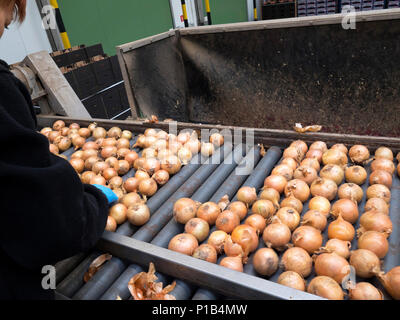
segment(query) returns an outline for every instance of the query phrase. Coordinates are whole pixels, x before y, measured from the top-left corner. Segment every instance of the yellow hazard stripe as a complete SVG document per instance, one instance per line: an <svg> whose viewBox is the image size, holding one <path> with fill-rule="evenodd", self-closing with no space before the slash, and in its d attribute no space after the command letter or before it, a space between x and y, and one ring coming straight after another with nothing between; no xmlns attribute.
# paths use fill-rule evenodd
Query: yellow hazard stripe
<svg viewBox="0 0 400 320"><path fill-rule="evenodd" d="M211 12L210 8L210 4L209 0L205 0L206 11L207 13Z"/></svg>
<svg viewBox="0 0 400 320"><path fill-rule="evenodd" d="M65 49L67 49L71 48L71 46L69 38L66 32L62 32L64 33L60 33L61 38Z"/></svg>
<svg viewBox="0 0 400 320"><path fill-rule="evenodd" d="M188 18L186 4L182 4L182 7L184 20L188 20Z"/></svg>
<svg viewBox="0 0 400 320"><path fill-rule="evenodd" d="M257 12L257 8L254 8L254 18L255 20L258 19Z"/></svg>
<svg viewBox="0 0 400 320"><path fill-rule="evenodd" d="M57 8L55 9L59 8L57 0L50 0L50 4L55 8Z"/></svg>

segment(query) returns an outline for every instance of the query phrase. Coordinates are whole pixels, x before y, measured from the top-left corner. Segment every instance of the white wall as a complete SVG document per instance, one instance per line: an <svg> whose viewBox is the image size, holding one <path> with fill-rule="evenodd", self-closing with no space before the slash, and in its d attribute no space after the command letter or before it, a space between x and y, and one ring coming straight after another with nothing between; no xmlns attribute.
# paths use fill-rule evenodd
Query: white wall
<svg viewBox="0 0 400 320"><path fill-rule="evenodd" d="M42 21L39 10L35 1L33 0L27 0L27 16L25 21L20 25L16 23L10 25L9 30L5 30L3 36L0 40L0 58L10 64L22 61L27 55L36 52L45 50L52 53L52 49L45 30L42 26Z"/></svg>

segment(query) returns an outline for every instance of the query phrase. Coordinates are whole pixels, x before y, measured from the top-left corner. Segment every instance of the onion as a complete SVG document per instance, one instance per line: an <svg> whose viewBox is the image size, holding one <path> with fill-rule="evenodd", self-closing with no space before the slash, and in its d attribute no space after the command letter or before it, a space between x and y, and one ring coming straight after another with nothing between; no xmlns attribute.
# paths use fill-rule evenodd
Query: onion
<svg viewBox="0 0 400 320"><path fill-rule="evenodd" d="M168 150L173 153L172 154L176 155L179 150L183 146L182 143L181 143L177 141L169 141L168 148Z"/></svg>
<svg viewBox="0 0 400 320"><path fill-rule="evenodd" d="M95 123L91 123L88 127L88 129L92 132L96 129L97 125L97 123L93 122Z"/></svg>
<svg viewBox="0 0 400 320"><path fill-rule="evenodd" d="M280 206L283 207L290 207L294 209L299 213L301 213L303 210L303 203L299 200L293 196L289 196L291 197L286 198L281 202Z"/></svg>
<svg viewBox="0 0 400 320"><path fill-rule="evenodd" d="M128 208L136 204L143 203L143 201L140 197L136 192L131 192L125 195L124 195L120 202Z"/></svg>
<svg viewBox="0 0 400 320"><path fill-rule="evenodd" d="M346 183L342 185L341 185L338 190L338 195L339 199L347 199L358 202L359 203L362 201L364 193L362 189L359 185L351 183Z"/></svg>
<svg viewBox="0 0 400 320"><path fill-rule="evenodd" d="M338 188L337 184L332 180L329 179L319 178L313 182L310 188L311 193L314 197L316 196L320 196L326 198L330 201L332 201L336 196Z"/></svg>
<svg viewBox="0 0 400 320"><path fill-rule="evenodd" d="M303 202L303 203L307 201L310 196L310 189L308 185L303 181L298 179L294 179L287 183L287 184L284 191L285 192L285 196L288 197L292 195L296 198Z"/></svg>
<svg viewBox="0 0 400 320"><path fill-rule="evenodd" d="M146 136L142 135L139 135L139 136L134 146L133 147L145 148L146 142Z"/></svg>
<svg viewBox="0 0 400 320"><path fill-rule="evenodd" d="M169 156L161 160L161 169L162 169L166 171L171 175L175 174L180 171L181 167L181 163L177 156Z"/></svg>
<svg viewBox="0 0 400 320"><path fill-rule="evenodd" d="M103 176L99 175L94 176L90 181L90 184L96 184L106 186L106 181Z"/></svg>
<svg viewBox="0 0 400 320"><path fill-rule="evenodd" d="M88 150L84 150L83 153L82 159L85 160L89 158L89 157L96 156L97 158L98 154L98 151L95 149L86 149Z"/></svg>
<svg viewBox="0 0 400 320"><path fill-rule="evenodd" d="M191 136L190 132L186 131L181 131L178 135L177 137L177 141L181 143L182 145L189 141L189 140Z"/></svg>
<svg viewBox="0 0 400 320"><path fill-rule="evenodd" d="M280 223L275 223L268 225L265 229L263 233L263 240L265 244L268 248L273 248L279 251L283 251L286 250L291 239L291 232L289 228L286 224Z"/></svg>
<svg viewBox="0 0 400 320"><path fill-rule="evenodd" d="M90 171L86 171L85 173L84 171L81 177L81 180L83 184L90 184L91 180L97 175L94 172Z"/></svg>
<svg viewBox="0 0 400 320"><path fill-rule="evenodd" d="M195 218L196 214L199 204L191 199L187 198L182 198L175 202L173 209L173 214L174 218L178 223L185 224L190 220L194 218Z"/></svg>
<svg viewBox="0 0 400 320"><path fill-rule="evenodd" d="M378 198L370 198L366 203L364 209L366 212L369 211L376 211L389 215L389 207L385 200Z"/></svg>
<svg viewBox="0 0 400 320"><path fill-rule="evenodd" d="M128 193L133 192L137 192L139 187L140 180L137 180L139 179L132 177L134 178L129 178L124 182L123 186L124 188Z"/></svg>
<svg viewBox="0 0 400 320"><path fill-rule="evenodd" d="M294 159L290 158L287 158L283 159L281 163L288 166L294 171L297 169L298 165L298 164Z"/></svg>
<svg viewBox="0 0 400 320"><path fill-rule="evenodd" d="M124 138L120 138L117 142L116 146L118 150L119 149L125 148L129 149L130 147L130 142L129 140Z"/></svg>
<svg viewBox="0 0 400 320"><path fill-rule="evenodd" d="M312 271L312 266L313 262L309 254L303 249L298 247L294 247L287 250L283 255L281 261L281 267L286 271L292 271L296 272L304 278L308 277Z"/></svg>
<svg viewBox="0 0 400 320"><path fill-rule="evenodd" d="M157 132L156 130L152 128L149 128L145 130L144 135L147 137L157 136Z"/></svg>
<svg viewBox="0 0 400 320"><path fill-rule="evenodd" d="M154 175L156 172L160 170L161 166L160 162L155 158L147 158L144 162L142 169L147 172L150 176Z"/></svg>
<svg viewBox="0 0 400 320"><path fill-rule="evenodd" d="M78 159L74 158L76 159L72 159L69 161L71 165L75 170L78 173L82 173L84 171L85 167L85 163L82 159Z"/></svg>
<svg viewBox="0 0 400 320"><path fill-rule="evenodd" d="M189 234L191 234L196 237L196 239L200 242L202 242L208 237L210 229L208 224L205 220L198 218L192 218L186 223L185 228L185 232Z"/></svg>
<svg viewBox="0 0 400 320"><path fill-rule="evenodd" d="M142 203L138 203L128 208L127 214L127 218L130 223L135 226L142 226L148 222L150 218L150 211L147 205L146 205Z"/></svg>
<svg viewBox="0 0 400 320"><path fill-rule="evenodd" d="M295 230L299 225L300 221L300 216L298 212L294 209L289 207L282 207L284 208L279 209L275 216L271 219L273 223L280 222L287 225L291 231Z"/></svg>
<svg viewBox="0 0 400 320"><path fill-rule="evenodd" d="M134 161L134 168L137 170L141 170L141 169L143 166L146 160L145 158L140 158L142 157L138 158L138 159Z"/></svg>
<svg viewBox="0 0 400 320"><path fill-rule="evenodd" d="M108 168L104 170L102 174L104 178L108 181L112 178L118 176L118 175L117 171L113 168Z"/></svg>
<svg viewBox="0 0 400 320"><path fill-rule="evenodd" d="M87 128L82 128L78 130L78 134L82 137L86 139L90 137L91 135L91 131Z"/></svg>
<svg viewBox="0 0 400 320"><path fill-rule="evenodd" d="M307 288L307 292L313 294L317 295L330 300L344 300L344 294L341 288L337 282L333 279L329 277L325 276L319 276L312 279Z"/></svg>
<svg viewBox="0 0 400 320"><path fill-rule="evenodd" d="M135 178L139 180L139 182L145 179L149 179L150 177L148 173L142 170L138 170L135 174Z"/></svg>
<svg viewBox="0 0 400 320"><path fill-rule="evenodd" d="M65 122L61 120L56 121L53 125L53 130L58 131L59 131L66 126Z"/></svg>
<svg viewBox="0 0 400 320"><path fill-rule="evenodd" d="M130 167L133 167L134 162L139 158L139 155L134 151L130 151L130 152L126 154L124 160L128 161L128 162L130 165Z"/></svg>
<svg viewBox="0 0 400 320"><path fill-rule="evenodd" d="M290 145L290 147L294 147L298 149L304 154L306 154L308 150L308 146L307 145L304 141L300 140L295 140L297 141L293 141Z"/></svg>
<svg viewBox="0 0 400 320"><path fill-rule="evenodd" d="M360 185L364 184L367 178L367 173L365 169L363 167L359 166L353 166L346 168L345 173L346 181L352 183L356 183L354 184Z"/></svg>
<svg viewBox="0 0 400 320"><path fill-rule="evenodd" d="M143 149L142 153L142 157L146 159L151 158L156 158L158 154L157 152L158 151L153 148L147 148Z"/></svg>
<svg viewBox="0 0 400 320"><path fill-rule="evenodd" d="M156 140L156 142L149 147L152 148L156 150L158 152L162 150L167 150L168 145L168 141L166 140L158 139L160 140Z"/></svg>
<svg viewBox="0 0 400 320"><path fill-rule="evenodd" d="M220 230L212 232L207 242L210 245L214 247L219 254L223 252L224 243L225 243L228 236L228 235L226 232Z"/></svg>
<svg viewBox="0 0 400 320"><path fill-rule="evenodd" d="M85 138L79 136L72 138L72 143L74 147L75 145L75 150L80 149L78 148L82 148L86 141Z"/></svg>
<svg viewBox="0 0 400 320"><path fill-rule="evenodd" d="M341 151L345 154L347 155L348 153L348 148L343 144L336 144L332 146L331 149L337 149Z"/></svg>
<svg viewBox="0 0 400 320"><path fill-rule="evenodd" d="M53 130L53 129L49 127L47 127L43 128L40 132L41 134L47 137L49 136L50 132L54 131ZM57 131L56 129L55 131Z"/></svg>
<svg viewBox="0 0 400 320"><path fill-rule="evenodd" d="M107 136L111 138L115 138L118 139L120 138L122 134L122 130L121 129L117 127L115 127L111 128L107 133Z"/></svg>
<svg viewBox="0 0 400 320"><path fill-rule="evenodd" d="M243 263L247 263L248 259L243 250L242 246L236 243L233 243L231 236L228 235L224 244L223 248L226 255L226 256L231 257L242 257Z"/></svg>
<svg viewBox="0 0 400 320"><path fill-rule="evenodd" d="M142 195L147 196L153 196L157 191L158 187L156 181L151 178L147 178L149 179L144 179L140 181L139 186L139 191Z"/></svg>
<svg viewBox="0 0 400 320"><path fill-rule="evenodd" d="M278 256L273 249L266 248L265 248L258 249L253 258L253 264L255 271L259 274L263 276L267 276L269 277L276 273L278 269L279 265L279 258Z"/></svg>
<svg viewBox="0 0 400 320"><path fill-rule="evenodd" d="M358 248L360 249L364 249L369 250L375 253L378 257L378 258L383 259L386 255L389 249L389 244L387 238L387 234L375 231L367 231L360 236L358 240Z"/></svg>
<svg viewBox="0 0 400 320"><path fill-rule="evenodd" d="M194 155L200 152L201 148L201 144L199 140L194 140L190 139L189 141L184 144L184 148L190 150L191 154Z"/></svg>
<svg viewBox="0 0 400 320"><path fill-rule="evenodd" d="M391 234L393 227L392 221L387 214L376 211L370 211L363 214L360 219L360 224L361 228L358 231L359 236L366 231L375 231L387 234L388 237Z"/></svg>
<svg viewBox="0 0 400 320"><path fill-rule="evenodd" d="M108 184L111 189L116 189L121 188L124 183L122 178L118 176L116 176L110 179Z"/></svg>
<svg viewBox="0 0 400 320"><path fill-rule="evenodd" d="M219 265L239 272L243 272L243 267L242 258L238 257L227 257L222 259Z"/></svg>
<svg viewBox="0 0 400 320"><path fill-rule="evenodd" d="M263 233L263 232L266 227L266 220L262 215L256 214L252 214L254 215L250 215L245 221L245 224L250 226L254 228L256 231L258 235Z"/></svg>
<svg viewBox="0 0 400 320"><path fill-rule="evenodd" d="M337 201L336 201L332 207L332 212L331 212L334 217L337 218L341 215L343 219L353 224L358 220L359 215L357 203L353 201L348 199L341 199Z"/></svg>
<svg viewBox="0 0 400 320"><path fill-rule="evenodd" d="M107 231L114 232L115 232L117 228L117 224L114 218L110 216L108 216L105 230Z"/></svg>
<svg viewBox="0 0 400 320"><path fill-rule="evenodd" d="M215 148L214 150L214 145L211 143L202 143L201 148L201 152L202 156L207 157L209 157L214 154Z"/></svg>
<svg viewBox="0 0 400 320"><path fill-rule="evenodd" d="M279 277L277 281L278 284L286 286L297 290L304 291L305 291L306 287L306 283L302 276L297 273L293 271L287 271L282 273Z"/></svg>
<svg viewBox="0 0 400 320"><path fill-rule="evenodd" d="M276 209L280 208L279 207L280 194L276 189L272 188L263 188L263 190L261 194L260 195L260 199L263 200L268 200L272 202ZM297 200L299 201L298 198Z"/></svg>
<svg viewBox="0 0 400 320"><path fill-rule="evenodd" d="M71 139L77 136L79 136L79 132L78 134L79 131L76 129L69 129L68 132L67 137Z"/></svg>
<svg viewBox="0 0 400 320"><path fill-rule="evenodd" d="M389 160L381 158L374 160L371 164L371 168L372 172L378 170L382 170L386 171L392 175L394 175L393 174L395 170L395 166L393 162Z"/></svg>
<svg viewBox="0 0 400 320"><path fill-rule="evenodd" d="M310 254L315 252L322 246L323 238L321 234L321 231L313 227L309 226L301 226L294 231L292 235L292 242L296 247L300 247L306 250Z"/></svg>
<svg viewBox="0 0 400 320"><path fill-rule="evenodd" d="M370 176L369 181L370 185L379 184L384 185L390 189L392 186L392 176L386 171L381 170L377 170L373 172L372 172Z"/></svg>
<svg viewBox="0 0 400 320"><path fill-rule="evenodd" d="M50 144L49 147L50 152L57 155L59 154L59 149L56 145L52 144ZM72 156L71 157L72 159Z"/></svg>
<svg viewBox="0 0 400 320"><path fill-rule="evenodd" d="M106 162L102 161L98 161L94 163L92 167L92 171L96 173L97 174L103 174L103 173L106 169L110 168L108 164Z"/></svg>
<svg viewBox="0 0 400 320"><path fill-rule="evenodd" d="M354 239L355 235L355 230L352 224L351 224L343 219L341 215L339 215L338 219L334 220L336 221L331 222L328 228L328 235L329 239L337 239L345 241L350 241L350 242Z"/></svg>
<svg viewBox="0 0 400 320"><path fill-rule="evenodd" d="M240 220L238 215L235 213L229 210L224 210L218 217L215 224L218 230L221 230L229 234L240 224Z"/></svg>
<svg viewBox="0 0 400 320"><path fill-rule="evenodd" d="M184 147L183 147L178 150L178 154L177 155L179 159L182 163L182 164L187 165L190 161L192 158L192 154L190 150Z"/></svg>
<svg viewBox="0 0 400 320"><path fill-rule="evenodd" d="M95 140L102 138L105 138L107 136L107 132L104 128L100 127L98 127L93 131L92 135Z"/></svg>
<svg viewBox="0 0 400 320"><path fill-rule="evenodd" d="M214 225L221 211L220 207L215 203L213 202L206 202L199 207L196 214L197 217L204 220L210 225ZM246 211L247 213L247 208Z"/></svg>
<svg viewBox="0 0 400 320"><path fill-rule="evenodd" d="M328 148L325 142L321 141L317 141L312 144L311 145L309 148L310 150L317 149L322 151L323 153L327 151L328 149Z"/></svg>
<svg viewBox="0 0 400 320"><path fill-rule="evenodd" d="M381 262L380 261L376 254L369 250L361 249L357 249L359 250L352 251L350 257L349 261L351 266L353 266L356 272L357 276L364 278L371 278L380 273Z"/></svg>
<svg viewBox="0 0 400 320"><path fill-rule="evenodd" d="M83 158L84 156L84 151L80 150L75 152L71 155L71 159L78 158L84 160Z"/></svg>
<svg viewBox="0 0 400 320"><path fill-rule="evenodd" d="M215 264L217 261L217 253L216 249L212 246L208 244L203 244L196 248L193 254L193 257L198 259L206 261Z"/></svg>
<svg viewBox="0 0 400 320"><path fill-rule="evenodd" d="M351 242L337 239L332 239L328 240L325 246L326 247L321 248L322 250L326 250L326 252L330 253L334 253L344 258L344 259L348 259L350 256Z"/></svg>
<svg viewBox="0 0 400 320"><path fill-rule="evenodd" d="M327 217L323 214L316 210L310 210L304 215L302 220L301 225L310 226L315 228L321 231L324 231L327 225Z"/></svg>
<svg viewBox="0 0 400 320"><path fill-rule="evenodd" d="M317 256L315 260L315 271L318 276L327 276L335 280L337 283L342 284L343 279L350 273L350 266L346 259L334 253L324 253Z"/></svg>
<svg viewBox="0 0 400 320"><path fill-rule="evenodd" d="M152 177L157 183L158 185L162 186L166 184L169 180L170 177L168 172L164 170L158 170L157 173L156 171Z"/></svg>
<svg viewBox="0 0 400 320"><path fill-rule="evenodd" d="M325 166L326 165L333 164L337 165L342 166L346 165L348 163L348 159L345 153L337 149L330 149L323 154L322 160Z"/></svg>
<svg viewBox="0 0 400 320"><path fill-rule="evenodd" d="M330 213L331 205L329 201L329 200L324 197L320 196L315 196L317 197L313 197L309 202L309 210L314 210L318 211L328 217Z"/></svg>
<svg viewBox="0 0 400 320"><path fill-rule="evenodd" d="M128 139L126 140L131 140L133 136L132 132L127 130L123 130L125 131L122 131L121 138Z"/></svg>
<svg viewBox="0 0 400 320"><path fill-rule="evenodd" d="M80 129L80 125L76 123L71 123L73 124L70 124L69 128L71 129L75 129L79 130Z"/></svg>
<svg viewBox="0 0 400 320"><path fill-rule="evenodd" d="M382 292L375 287L371 284L367 282L358 282L353 288L349 288L349 299L352 300L384 300Z"/></svg>
<svg viewBox="0 0 400 320"><path fill-rule="evenodd" d="M264 180L264 188L272 188L276 190L281 194L284 190L287 184L287 181L283 176L271 175Z"/></svg>
<svg viewBox="0 0 400 320"><path fill-rule="evenodd" d="M284 158L291 158L295 160L296 162L300 163L303 159L305 155L301 150L295 147L288 147L288 148L284 150L283 157Z"/></svg>
<svg viewBox="0 0 400 320"><path fill-rule="evenodd" d="M232 240L233 242L238 244L242 247L244 252L246 256L249 255L247 254L256 250L258 246L258 238L257 231L252 227L248 225L244 224L241 224L243 225L238 226L233 230L232 235Z"/></svg>
<svg viewBox="0 0 400 320"><path fill-rule="evenodd" d="M394 159L394 156L392 150L386 147L379 147L375 152L375 159L382 158L387 159L391 161L395 160Z"/></svg>
<svg viewBox="0 0 400 320"><path fill-rule="evenodd" d="M355 145L349 149L349 156L352 162L357 163L362 163L366 161L370 158L370 153L367 147L366 147L362 145Z"/></svg>
<svg viewBox="0 0 400 320"><path fill-rule="evenodd" d="M280 164L273 169L271 173L273 175L280 175L284 177L285 177L286 180L290 181L293 177L293 172L292 168L287 165L281 164Z"/></svg>
<svg viewBox="0 0 400 320"><path fill-rule="evenodd" d="M124 160L119 160L118 163L118 174L122 176L128 173L130 169L130 166L128 161Z"/></svg>
<svg viewBox="0 0 400 320"><path fill-rule="evenodd" d="M259 200L255 202L252 207L252 213L254 214L261 215L264 219L268 219L272 217L275 214L276 210L276 209L271 201L267 200Z"/></svg>
<svg viewBox="0 0 400 320"><path fill-rule="evenodd" d="M63 138L57 139L56 138L55 143L59 149L60 152L63 152L67 150L71 147L72 142L71 139L70 139L66 137L61 137Z"/></svg>
<svg viewBox="0 0 400 320"><path fill-rule="evenodd" d="M231 203L230 203L228 207L228 210L233 212L237 214L239 217L240 221L242 221L247 215L247 211L248 211L246 206L243 202L239 201L235 201Z"/></svg>
<svg viewBox="0 0 400 320"><path fill-rule="evenodd" d="M306 166L301 166L297 168L293 175L294 179L298 179L303 181L309 185L311 185L313 181L317 179L318 178L318 174L316 170L314 168Z"/></svg>
<svg viewBox="0 0 400 320"><path fill-rule="evenodd" d="M105 159L112 157L116 157L118 149L115 147L108 146L104 148L103 148L101 152L101 156Z"/></svg>
<svg viewBox="0 0 400 320"><path fill-rule="evenodd" d="M224 143L224 138L221 134L217 133L215 133L210 136L210 143L212 143L215 147L219 147L223 145Z"/></svg>
<svg viewBox="0 0 400 320"><path fill-rule="evenodd" d="M389 189L386 186L378 184L377 184L370 186L367 190L367 199L374 198L380 198L384 200L387 204L390 204L391 197L391 193Z"/></svg>
<svg viewBox="0 0 400 320"><path fill-rule="evenodd" d="M157 155L157 158L160 160L162 160L170 156L174 156L175 154L168 149L163 149L165 150L160 150Z"/></svg>
<svg viewBox="0 0 400 320"><path fill-rule="evenodd" d="M117 189L113 189L113 191L117 196L119 201L123 198L124 194L124 191L120 188L115 188Z"/></svg>
<svg viewBox="0 0 400 320"><path fill-rule="evenodd" d="M184 233L183 234L179 234L173 237L170 241L167 249L187 255L191 256L195 253L194 252L198 246L198 242L196 238L193 235Z"/></svg>
<svg viewBox="0 0 400 320"><path fill-rule="evenodd" d="M107 158L105 161L109 166L109 167L113 168L118 171L119 167L119 163L117 158L115 157L109 157L111 158Z"/></svg>
<svg viewBox="0 0 400 320"><path fill-rule="evenodd" d="M157 131L156 137L157 139L162 140L168 140L168 133L166 131L162 130L161 129L158 133Z"/></svg>
<svg viewBox="0 0 400 320"><path fill-rule="evenodd" d="M114 218L118 225L119 225L125 222L127 218L127 212L128 210L126 206L122 204L114 204L116 205L112 206L109 212L109 215Z"/></svg>
<svg viewBox="0 0 400 320"><path fill-rule="evenodd" d="M148 149L149 148L157 142L157 138L153 136L148 136L147 138L146 136L144 147Z"/></svg>
<svg viewBox="0 0 400 320"><path fill-rule="evenodd" d="M397 300L400 300L400 267L398 266L389 271L388 273L384 274L379 274L378 277L380 281L385 288L391 296L393 298Z"/></svg>
<svg viewBox="0 0 400 320"><path fill-rule="evenodd" d="M319 161L315 158L305 158L300 164L301 167L310 167L314 169L318 172L320 171L320 165Z"/></svg>
<svg viewBox="0 0 400 320"><path fill-rule="evenodd" d="M307 152L306 157L306 159L314 159L318 161L318 163L320 163L322 162L323 152L319 149L311 149Z"/></svg>
<svg viewBox="0 0 400 320"><path fill-rule="evenodd" d="M243 187L239 189L237 195L238 200L246 204L247 205L252 205L257 199L256 189L255 188L247 187Z"/></svg>
<svg viewBox="0 0 400 320"><path fill-rule="evenodd" d="M340 166L332 164L328 165L327 165L321 170L320 175L321 178L329 179L333 181L338 185L340 185L342 182L344 178L344 171Z"/></svg>

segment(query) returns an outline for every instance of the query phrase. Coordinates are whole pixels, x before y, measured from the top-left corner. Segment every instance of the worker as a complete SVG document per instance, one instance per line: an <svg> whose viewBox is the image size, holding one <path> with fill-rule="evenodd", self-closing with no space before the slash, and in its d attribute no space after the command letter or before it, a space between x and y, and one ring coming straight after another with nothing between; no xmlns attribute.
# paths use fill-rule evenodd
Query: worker
<svg viewBox="0 0 400 320"><path fill-rule="evenodd" d="M44 277L52 275L48 272L42 272L62 260L91 249L101 237L106 225L109 205L118 199L109 188L82 184L79 177L69 162L49 152L49 143L46 137L36 131L37 123L30 95L24 85L12 75L7 64L1 60L0 67L0 212L1 221L0 236L0 300L15 300L46 300L55 298L54 290L47 288L51 280L43 281ZM0 0L0 38L12 21L22 23L26 14L26 0Z"/></svg>

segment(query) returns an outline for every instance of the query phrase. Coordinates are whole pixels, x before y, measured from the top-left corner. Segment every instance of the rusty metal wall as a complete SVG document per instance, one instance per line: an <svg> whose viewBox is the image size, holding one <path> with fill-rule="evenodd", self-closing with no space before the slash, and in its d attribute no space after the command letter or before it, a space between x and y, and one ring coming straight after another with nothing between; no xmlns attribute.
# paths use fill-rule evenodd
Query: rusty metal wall
<svg viewBox="0 0 400 320"><path fill-rule="evenodd" d="M125 54L128 70L133 82L133 92L138 106L146 115L155 114L162 118L172 118L180 121L276 129L291 129L296 122L304 124L319 124L323 126L323 132L381 136L400 136L399 94L400 72L397 58L400 52L400 19L358 22L355 30L344 30L340 23L320 25L240 31L199 33L185 33L138 48Z"/></svg>

